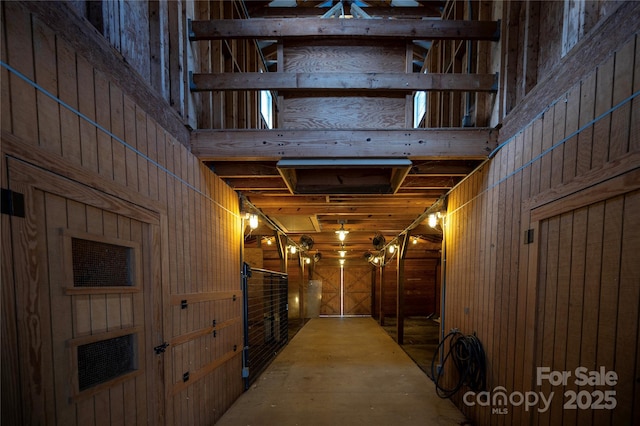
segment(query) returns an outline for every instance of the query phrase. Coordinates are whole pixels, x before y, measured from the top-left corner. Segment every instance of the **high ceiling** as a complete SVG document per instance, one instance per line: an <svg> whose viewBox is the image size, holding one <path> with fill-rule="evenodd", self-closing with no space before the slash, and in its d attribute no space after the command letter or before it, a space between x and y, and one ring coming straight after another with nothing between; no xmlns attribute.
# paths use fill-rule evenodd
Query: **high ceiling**
<svg viewBox="0 0 640 426"><path fill-rule="evenodd" d="M314 241L312 253L320 252L324 258L337 258L341 244L335 232L342 227L350 232L344 242L349 257L362 257L365 252L374 250L372 239L379 232L389 243L406 232L432 250L441 240L441 232L426 225L425 213L437 203L441 206L445 194L480 164L495 147L495 134L489 129L472 127L416 129L406 127L374 128L364 122L352 122L350 128L283 128L272 130L199 130L192 134L192 151L219 176L243 196L246 210L260 212L260 226L250 232L253 237L273 236L276 230L285 233L291 242L300 243L301 235L309 235ZM432 75L423 73L425 58L435 39L425 38L414 39L411 34L430 33L424 22L440 22L446 2L402 0L380 1L309 1L299 0L255 1L244 1L247 16L269 22L263 28L274 33L273 40L251 33L260 31L259 26L225 28L222 22L193 25L194 39L223 39L233 32L236 38L255 38L270 73L258 79L251 76L193 75L195 90L229 90L246 87L291 93L309 98L330 92L339 97L359 96L375 92L372 96L395 96L402 100L413 94L412 88L430 87L434 90L459 91L469 90L495 92L494 76L469 76L473 80L464 80L465 74ZM412 44L412 65L402 64L407 73L373 76L363 69L360 81L351 73L326 75L321 73L298 74L278 72L278 44L287 37L298 42L315 42L320 35L290 34L296 31L315 31L337 43L349 43L354 39L365 40L370 29L353 29L355 36L327 35L327 28L313 27L323 15L327 18L350 18L387 25L372 37L381 41L398 40ZM394 35L390 22L416 22L416 27ZM447 28L434 28L435 32L446 32ZM495 26L477 31L495 31ZM458 26L450 31L460 33ZM295 23L290 28L283 22Z"/></svg>

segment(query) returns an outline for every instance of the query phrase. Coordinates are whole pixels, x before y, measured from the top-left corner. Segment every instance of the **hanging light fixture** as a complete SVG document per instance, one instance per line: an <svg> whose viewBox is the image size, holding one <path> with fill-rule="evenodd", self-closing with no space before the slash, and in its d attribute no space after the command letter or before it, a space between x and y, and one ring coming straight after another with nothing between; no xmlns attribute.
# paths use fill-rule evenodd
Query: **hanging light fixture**
<svg viewBox="0 0 640 426"><path fill-rule="evenodd" d="M435 228L435 227L437 224L437 215L434 213L433 213L428 216L428 224L431 228Z"/></svg>
<svg viewBox="0 0 640 426"><path fill-rule="evenodd" d="M341 244L341 248L338 252L341 258L344 258L346 255L347 251L345 249L344 244Z"/></svg>
<svg viewBox="0 0 640 426"><path fill-rule="evenodd" d="M340 266L342 269L343 265L344 267L345 259L341 259L343 258L339 259Z"/></svg>
<svg viewBox="0 0 640 426"><path fill-rule="evenodd" d="M349 231L344 229L344 224L342 221L341 226L341 228L334 232L337 234L340 241L344 241L346 237L346 233L347 235L349 232Z"/></svg>
<svg viewBox="0 0 640 426"><path fill-rule="evenodd" d="M290 252L291 254L295 254L297 251L297 250L296 246L293 245L289 247Z"/></svg>
<svg viewBox="0 0 640 426"><path fill-rule="evenodd" d="M414 244L414 245L418 243L418 237L413 237L412 243Z"/></svg>

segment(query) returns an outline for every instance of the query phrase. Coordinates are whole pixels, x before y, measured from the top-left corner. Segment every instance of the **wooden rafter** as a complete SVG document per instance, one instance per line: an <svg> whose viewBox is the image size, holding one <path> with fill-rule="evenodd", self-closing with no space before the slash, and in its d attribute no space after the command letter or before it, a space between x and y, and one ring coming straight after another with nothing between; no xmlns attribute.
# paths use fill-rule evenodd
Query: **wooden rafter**
<svg viewBox="0 0 640 426"><path fill-rule="evenodd" d="M264 73L249 72L245 73L192 74L191 91L272 90L284 90L288 91L303 90L360 90L383 91L414 91L419 90L436 91L495 92L497 88L497 76L493 74L485 74L481 75L467 74L381 73L330 73L326 72L312 73Z"/></svg>
<svg viewBox="0 0 640 426"><path fill-rule="evenodd" d="M192 132L191 139L192 152L202 161L213 160L276 160L281 158L350 157L374 157L428 159L485 159L496 146L496 134L492 129L482 128L466 129L448 128L446 129L394 129L390 130L362 129L345 130L339 129L312 129L300 130L288 129L266 130L199 130Z"/></svg>
<svg viewBox="0 0 640 426"><path fill-rule="evenodd" d="M499 25L498 21L433 20L398 19L388 20L334 19L308 18L274 18L268 19L257 18L249 19L190 21L189 36L191 40L248 39L324 38L345 39L363 38L372 39L412 40L416 39L431 40L488 40L495 41L499 39Z"/></svg>

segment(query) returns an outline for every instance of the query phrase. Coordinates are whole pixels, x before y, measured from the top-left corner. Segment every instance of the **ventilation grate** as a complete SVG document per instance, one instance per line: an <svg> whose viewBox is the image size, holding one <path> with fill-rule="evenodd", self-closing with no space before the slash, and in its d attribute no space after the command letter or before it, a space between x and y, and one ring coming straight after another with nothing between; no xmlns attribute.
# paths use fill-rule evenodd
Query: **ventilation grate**
<svg viewBox="0 0 640 426"><path fill-rule="evenodd" d="M82 391L98 384L106 382L136 369L135 356L135 339L133 334L123 336L100 341L84 345L78 346L77 350L78 362L78 374L79 390Z"/></svg>
<svg viewBox="0 0 640 426"><path fill-rule="evenodd" d="M133 286L132 248L84 239L72 238L73 275L74 287L127 286Z"/></svg>

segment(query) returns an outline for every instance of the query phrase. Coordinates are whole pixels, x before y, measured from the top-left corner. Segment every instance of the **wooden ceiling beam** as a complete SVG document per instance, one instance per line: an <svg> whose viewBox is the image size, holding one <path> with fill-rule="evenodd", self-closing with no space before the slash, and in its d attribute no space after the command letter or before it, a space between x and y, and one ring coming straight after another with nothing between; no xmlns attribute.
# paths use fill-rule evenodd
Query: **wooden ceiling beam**
<svg viewBox="0 0 640 426"><path fill-rule="evenodd" d="M400 19L387 20L349 19L295 18L253 18L251 19L242 19L198 20L189 22L189 37L190 41L201 40L244 39L287 39L292 38L315 39L357 39L428 40L484 40L499 41L500 31L499 21L435 20Z"/></svg>
<svg viewBox="0 0 640 426"><path fill-rule="evenodd" d="M347 204L353 206L392 206L396 207L415 206L429 207L433 202L428 199L417 198L413 197L405 197L397 194L389 197L377 196L373 196L349 199L338 197L290 195L285 197L278 197L259 195L252 195L249 200L255 205L261 207L274 207L283 206L287 204L299 206L303 204L307 206L325 206L332 203Z"/></svg>
<svg viewBox="0 0 640 426"><path fill-rule="evenodd" d="M194 92L209 91L237 91L252 90L309 91L320 90L324 92L328 91L360 90L373 91L400 91L405 92L416 91L497 92L497 74L410 73L333 73L327 72L307 73L273 72L269 73L249 72L243 73L224 73L206 74L196 73L191 75L190 90Z"/></svg>
<svg viewBox="0 0 640 426"><path fill-rule="evenodd" d="M399 213L390 211L388 207L380 206L360 206L338 205L331 204L324 206L304 206L286 205L279 207L267 207L261 208L261 211L268 216L289 215L305 215L309 216L316 215L327 215L344 216L347 221L350 216L377 215L388 216L392 215L394 216ZM425 209L420 205L415 207L405 207L402 212L403 216L414 218L423 213Z"/></svg>
<svg viewBox="0 0 640 426"><path fill-rule="evenodd" d="M367 14L373 17L396 17L419 19L425 17L441 18L441 8L447 2L441 1L434 1L432 2L424 2L423 6L413 7L385 7L381 6L365 7L362 8ZM249 16L252 18L271 18L280 17L284 18L307 17L317 17L321 16L329 10L329 7L322 8L316 7L300 7L250 7L249 8ZM246 3L253 6L253 0Z"/></svg>
<svg viewBox="0 0 640 426"><path fill-rule="evenodd" d="M497 145L497 133L488 128L443 128L441 129L354 129L350 130L336 129L282 129L266 130L250 129L246 130L218 129L195 130L191 134L191 152L203 161L241 160L270 161L286 158L409 158L413 160L444 159L484 160Z"/></svg>

